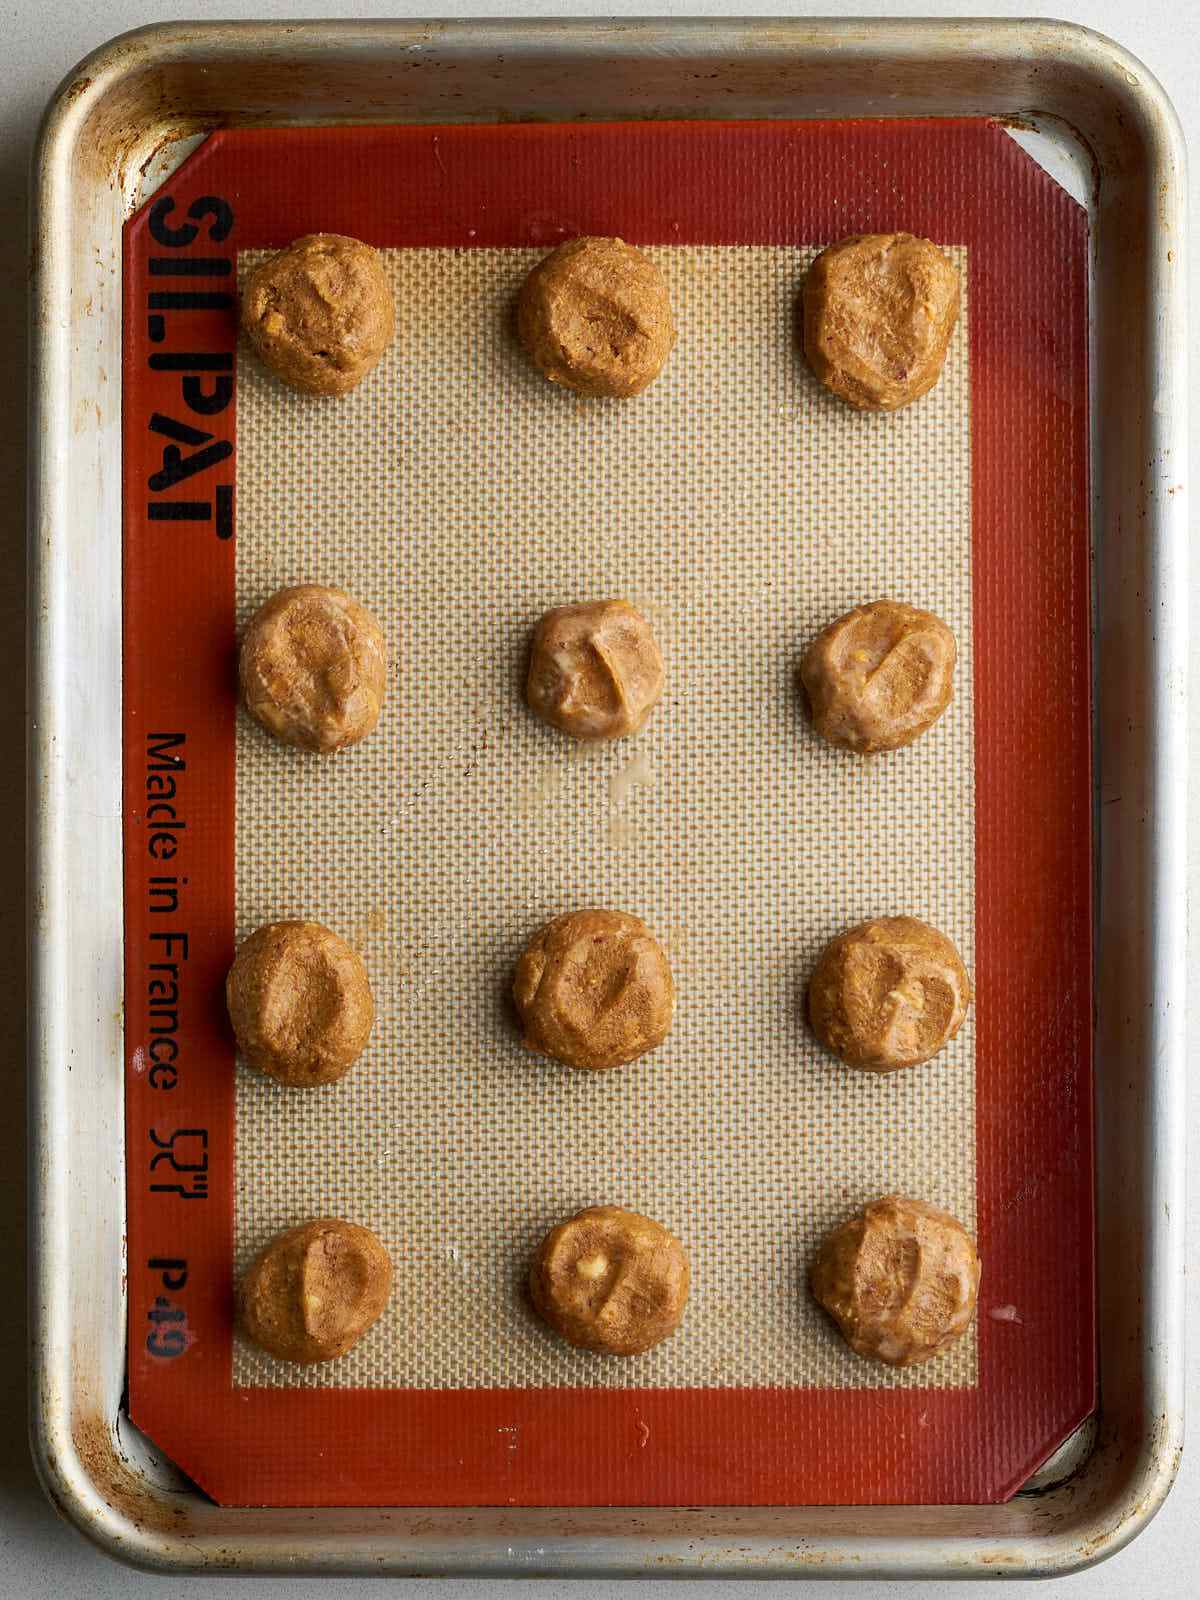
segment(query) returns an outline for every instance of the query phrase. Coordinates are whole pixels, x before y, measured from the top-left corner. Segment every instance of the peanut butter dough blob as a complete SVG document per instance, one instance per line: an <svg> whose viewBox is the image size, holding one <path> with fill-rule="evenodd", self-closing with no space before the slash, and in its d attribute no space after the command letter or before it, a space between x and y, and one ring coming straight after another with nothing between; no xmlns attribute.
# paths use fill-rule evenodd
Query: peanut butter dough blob
<svg viewBox="0 0 1200 1600"><path fill-rule="evenodd" d="M941 1354L965 1332L975 1311L981 1268L973 1239L954 1217L918 1200L890 1195L869 1204L825 1238L811 1267L812 1294L837 1323L850 1347L861 1356L895 1366L910 1366Z"/></svg>
<svg viewBox="0 0 1200 1600"><path fill-rule="evenodd" d="M239 671L243 701L248 712L268 731L285 742L319 753L334 753L367 737L378 721L386 685L387 657L384 633L369 612L343 590L322 585L306 584L282 589L266 601L250 621L242 641Z"/></svg>
<svg viewBox="0 0 1200 1600"><path fill-rule="evenodd" d="M533 362L549 380L587 396L627 397L640 393L658 377L673 345L675 333L666 284L657 266L643 253L618 238L583 237L565 242L532 268L519 294L517 317L518 335Z"/></svg>
<svg viewBox="0 0 1200 1600"><path fill-rule="evenodd" d="M854 235L827 248L812 262L803 293L805 354L815 374L826 388L859 409L890 411L909 405L938 382L959 310L959 278L956 268L935 244L907 233Z"/></svg>
<svg viewBox="0 0 1200 1600"><path fill-rule="evenodd" d="M304 236L256 267L247 280L242 303L242 325L262 362L293 388L317 396L342 395L355 387L377 363L393 337L395 306L379 252L355 238L326 233Z"/></svg>
<svg viewBox="0 0 1200 1600"><path fill-rule="evenodd" d="M662 657L649 622L624 599L560 606L544 614L533 635L526 688L527 702L539 717L564 733L581 740L613 739L640 732L661 695L664 677Z"/></svg>
<svg viewBox="0 0 1200 1600"><path fill-rule="evenodd" d="M347 1352L382 1314L390 1294L393 1267L385 1247L370 1230L340 1219L315 1219L275 1236L242 1275L238 1291L238 1320L242 1331L251 1342L278 1359L304 1364L331 1360Z"/></svg>
<svg viewBox="0 0 1200 1600"><path fill-rule="evenodd" d="M670 1030L674 1006L674 984L666 954L647 926L635 916L603 909L586 909L559 916L536 933L518 961L512 990L527 1047L578 1069L605 1070L631 1062L659 1045Z"/></svg>
<svg viewBox="0 0 1200 1600"><path fill-rule="evenodd" d="M835 937L822 952L808 985L810 1023L822 1043L848 1065L876 1072L889 1072L923 1063L942 1049L958 1032L972 997L971 982L957 950L946 936L920 919L902 916L869 920Z"/></svg>
<svg viewBox="0 0 1200 1600"><path fill-rule="evenodd" d="M933 613L897 601L882 600L858 607L833 622L821 632L806 651L800 671L816 731L833 744L863 755L894 749L912 743L942 715L952 697L957 648L952 630Z"/></svg>
<svg viewBox="0 0 1200 1600"><path fill-rule="evenodd" d="M331 1083L343 1077L365 1047L374 1021L374 1004L366 969L358 952L326 927L314 922L291 920L261 926L240 945L226 980L227 1007L240 1052L247 1064L287 1085L301 1087Z"/></svg>
<svg viewBox="0 0 1200 1600"><path fill-rule="evenodd" d="M681 1321L688 1296L690 1269L683 1245L667 1228L643 1215L613 1205L588 1208L554 1227L542 1241L531 1267L529 1283L532 1305L545 1322L571 1344L598 1352L627 1356L647 1351L670 1335Z"/></svg>

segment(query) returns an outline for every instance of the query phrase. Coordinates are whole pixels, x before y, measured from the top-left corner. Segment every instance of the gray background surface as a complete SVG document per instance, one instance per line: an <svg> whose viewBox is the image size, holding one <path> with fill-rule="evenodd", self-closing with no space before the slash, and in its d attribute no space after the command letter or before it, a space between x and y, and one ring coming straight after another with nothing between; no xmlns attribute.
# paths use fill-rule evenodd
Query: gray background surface
<svg viewBox="0 0 1200 1600"><path fill-rule="evenodd" d="M98 7L86 0L26 0L0 6L0 359L0 538L13 567L0 590L0 681L10 685L0 704L2 746L14 754L0 765L0 809L9 846L0 857L0 987L10 998L0 1017L0 1058L8 1062L9 1087L0 1128L0 1275L11 1310L0 1324L0 1595L18 1600L169 1596L174 1600L291 1596L327 1600L352 1588L347 1582L244 1580L163 1580L130 1573L96 1552L58 1519L42 1498L30 1465L25 1432L25 1335L20 1288L24 1271L23 1001L25 986L22 828L24 771L15 754L23 745L26 220L28 152L38 116L57 83L80 58L115 33L156 20L250 17L393 16L407 9L391 0L258 0L257 4L224 0L160 0L153 6L120 0ZM660 0L650 10L659 15L977 15L1036 16L1051 13L1110 34L1138 54L1160 78L1180 111L1192 153L1191 214L1200 218L1200 100L1200 12L1194 0L1052 0L884 0L814 0L813 4L771 5L765 1L675 4ZM1093 1571L1058 1581L1056 1591L1101 1600L1172 1600L1195 1596L1200 1585L1200 1448L1191 1446L1172 1496L1155 1522L1133 1546ZM446 0L426 0L412 15L642 16L645 5L521 4L516 0L462 6ZM930 1598L963 1591L950 1583L892 1585L856 1584L855 1596L871 1597L899 1591ZM572 1598L617 1593L621 1600L650 1595L651 1584L573 1584ZM447 1600L481 1596L497 1584L451 1580L436 1589ZM392 1599L433 1592L431 1583L382 1580L372 1586ZM1200 1418L1200 1339L1192 1339L1189 1414ZM705 1596L765 1594L766 1583L703 1585ZM1200 1239L1200 1184L1193 1184L1189 1202L1191 1260ZM1191 1149L1200 1151L1200 1074L1196 1075L1190 1110ZM1191 795L1200 794L1200 743L1193 711ZM1200 828L1193 829L1190 887L1193 900L1200 866ZM1200 1328L1199 1274L1188 1285L1192 1328ZM1200 1056L1200 1007L1189 1017L1190 1057ZM548 1590L516 1579L501 1590L505 1597ZM671 1596L701 1591L700 1583L673 1584ZM1189 256L1192 290L1200 278L1197 254ZM786 1586L789 1594L817 1587L802 1581Z"/></svg>

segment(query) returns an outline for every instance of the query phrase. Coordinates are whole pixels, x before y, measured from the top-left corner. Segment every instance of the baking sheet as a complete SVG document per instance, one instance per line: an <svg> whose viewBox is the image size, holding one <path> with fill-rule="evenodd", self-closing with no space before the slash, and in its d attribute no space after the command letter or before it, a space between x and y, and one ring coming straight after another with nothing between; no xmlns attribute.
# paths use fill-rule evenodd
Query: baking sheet
<svg viewBox="0 0 1200 1600"><path fill-rule="evenodd" d="M125 752L131 1416L196 1481L224 1503L298 1505L705 1505L951 1503L1007 1497L1094 1404L1091 1280L1086 218L999 128L983 122L923 121L233 130L212 137L127 230L125 408ZM506 253L514 287L526 262L569 232L619 233L669 259L786 259L795 284L806 248L851 231L902 227L963 246L970 305L958 358L969 367L969 715L974 763L974 938L931 902L950 880L926 874L926 905L878 906L864 881L819 931L787 897L819 830L838 829L860 855L879 833L873 776L822 820L805 783L841 757L812 744L795 699L794 667L808 636L862 593L770 595L796 537L848 534L812 511L825 400L787 345L737 353L786 415L745 411L747 383L719 403L742 431L712 426L706 411L745 306L710 286L688 304L711 357L704 371L675 365L635 407L588 407L545 388L507 344L502 296L486 329L464 322L441 273L402 331L396 391L372 423L389 482L370 516L342 455L371 431L325 440L277 395L261 474L245 471L237 390L258 380L237 343L234 286L238 258L317 229L351 232L397 252ZM776 1308L790 1291L836 1359L849 1360L803 1296L803 1188L830 1159L806 1118L800 989L819 940L858 914L921 909L955 933L974 967L974 1221L985 1265L974 1365L943 1385L666 1381L613 1388L544 1373L500 1387L490 1375L530 1338L562 1354L519 1310L519 1241L574 1203L590 1157L574 1138L607 1139L612 1174L677 1192L698 1219L662 1216L687 1238L700 1273L728 1271L693 1173L752 1160L762 1210L763 1144L775 1151L768 1202L794 1231L764 1244ZM233 1149L238 1096L267 1086L241 1077L219 996L239 924L290 909L239 910L237 770L248 734L235 713L233 659L239 611L293 577L333 577L399 614L411 584L423 607L398 621L399 688L373 741L329 767L302 819L266 784L253 822L269 896L290 859L306 857L305 907L361 941L406 1031L427 1041L423 1059L394 1044L337 1091L385 1096L406 1073L426 1129L361 1115L337 1181L408 1244L411 1293L381 1348L388 1358L416 1330L425 1374L441 1283L458 1284L487 1341L446 1386L282 1385L235 1348L231 1313L235 1255L253 1248ZM670 945L681 981L680 1023L662 1053L594 1085L523 1054L504 1021L503 985L516 950L544 915L623 884ZM520 644L556 582L600 582L613 547L638 553L620 582L663 629L672 687L643 744L575 763L520 707ZM180 891L171 926L188 940L175 1082L146 1069L158 1024L146 988L163 909L146 849L157 729L177 729ZM876 487L858 507L855 557L917 567L943 575L945 529L899 516L891 451L868 451L942 402L930 396L908 418L854 419ZM752 1047L794 1029L791 1075L750 1074L750 1051L719 1070L762 1101L747 1124L728 1095L676 1101L694 1068L682 1031L719 1023L691 998L711 982L725 1032ZM320 1146L273 1100L252 1199L327 1184L342 1124ZM489 1184L512 1162L509 1203L474 1257L436 1226L482 1137ZM480 814L503 846L479 864L472 905L502 913L472 949L443 882ZM527 510L564 492L554 453L576 452L593 490L555 540L576 570L545 571L544 528ZM649 452L636 432L606 472L598 441L687 379L674 429ZM342 773L404 747L378 816ZM352 523L382 564L354 578L325 568ZM255 497L275 478L292 487L284 526L254 540ZM477 698L435 763L408 753L459 704L464 681ZM487 505L466 602L458 591L463 505ZM763 484L743 433L750 424L775 438L781 484ZM872 882L910 892L917 873L905 834ZM728 754L703 807L685 777L714 741ZM514 360L509 407L480 425L469 409ZM417 893L380 894L378 863L408 851ZM622 525L652 496L663 504L653 545L626 543ZM961 699L926 742L877 770L962 740ZM899 1097L906 1120L887 1156L914 1166L925 1130ZM706 917L696 852L735 889ZM769 1313L739 1289L715 1338ZM508 1113L523 1094L537 1108L566 1105L565 1129ZM758 785L754 760L791 749L779 788ZM628 1096L624 1123L588 1118L600 1092ZM963 1093L972 1073L946 1061L918 1072ZM946 487L937 469L903 490L912 506ZM762 277L785 325L793 311L774 265ZM348 839L373 863L355 879L338 868ZM688 1330L661 1357L711 1360ZM756 859L745 838L766 826L781 849ZM524 737L545 753L526 775L512 758ZM273 563L239 593L246 550ZM875 1099L860 1108L864 1149L879 1135ZM661 1117L676 1118L694 1150L666 1145ZM758 965L720 942L735 920ZM192 455L171 448L192 400ZM570 842L554 825L571 802L582 820ZM503 849L528 852L518 895ZM724 573L736 574L739 609L718 603ZM425 784L441 787L448 811L421 810ZM534 430L523 411L535 393L549 420ZM689 470L693 505L670 498ZM749 536L772 529L776 560Z"/></svg>
<svg viewBox="0 0 1200 1600"><path fill-rule="evenodd" d="M941 383L923 403L891 416L859 414L824 393L796 354L794 306L813 248L713 246L653 249L669 287L679 338L661 380L633 402L578 401L532 371L512 335L512 299L541 249L392 249L384 256L398 311L397 338L379 366L348 399L323 405L291 392L243 350L237 399L238 625L280 584L315 581L347 586L382 622L393 658L392 688L376 734L329 761L278 744L242 716L237 737L237 932L283 916L317 918L359 944L370 969L378 1016L367 1054L337 1086L299 1093L239 1068L236 1110L236 1245L239 1270L272 1234L308 1216L339 1215L374 1228L394 1259L397 1285L384 1318L337 1362L301 1368L236 1344L234 1384L309 1387L971 1386L977 1373L974 1331L938 1362L898 1371L857 1359L806 1293L805 1267L820 1237L858 1205L889 1191L930 1199L975 1227L973 1016L933 1064L886 1077L848 1070L821 1049L803 1021L803 983L824 941L868 915L916 913L948 932L973 968L974 860L969 313L966 302ZM521 944L550 915L591 904L639 913L667 943L680 995L665 1046L625 1069L588 1076L533 1056L520 1045L504 994ZM523 1275L540 1234L575 1208L615 1200L667 1222L688 1245L694 1284L682 1330L654 1351L624 1362L575 1350L543 1329L524 1304ZM954 704L931 733L909 749L864 761L816 740L802 715L795 669L807 640L851 605L887 595L933 609L953 627L960 647ZM519 693L532 624L550 604L624 594L651 615L668 664L665 698L642 736L600 748L576 745L531 717Z"/></svg>

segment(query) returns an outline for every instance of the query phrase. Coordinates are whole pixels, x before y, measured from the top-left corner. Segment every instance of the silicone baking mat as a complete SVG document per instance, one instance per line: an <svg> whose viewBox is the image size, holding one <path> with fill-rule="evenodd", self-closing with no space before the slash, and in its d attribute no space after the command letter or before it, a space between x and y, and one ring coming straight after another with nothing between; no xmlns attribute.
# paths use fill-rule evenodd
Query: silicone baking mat
<svg viewBox="0 0 1200 1600"><path fill-rule="evenodd" d="M999 129L978 123L399 129L216 135L128 229L125 656L132 1416L218 1499L283 1503L630 1503L984 1499L1005 1496L1091 1407L1089 848L1085 224L1081 213ZM938 389L896 417L862 417L823 394L795 352L795 296L815 246L855 229L898 226L940 238L964 271L964 314ZM892 1189L935 1200L977 1228L985 1268L978 1331L937 1364L898 1374L854 1359L804 1293L804 1267L818 1238L858 1203ZM555 911L588 903L638 911L668 943L680 990L677 1021L664 1048L615 1074L575 1075L521 1050L503 996L526 936ZM281 749L233 711L235 630L274 587L303 580L343 583L381 618L394 656L393 686L376 735L332 762ZM526 270L558 237L617 231L652 250L668 280L680 338L661 381L634 403L576 402L531 373L511 337L511 300ZM847 1071L822 1054L803 1026L802 983L823 940L864 915L923 914L953 936L974 972L979 1002L953 1046L931 1066L884 1079ZM399 310L396 344L359 391L335 404L292 395L236 346L235 282L263 249L316 229L356 233L383 247ZM361 946L379 1014L368 1054L339 1086L301 1096L235 1067L219 992L236 936L290 914L322 919ZM535 1324L519 1290L531 1246L561 1214L607 1199L667 1221L689 1244L695 1285L680 1334L633 1363L572 1352ZM913 749L861 763L815 741L800 714L794 671L806 640L840 610L886 593L937 609L961 643L955 704ZM389 1312L351 1354L326 1368L291 1369L230 1338L232 1273L277 1229L325 1213L372 1225L397 1264ZM570 746L523 711L519 678L531 624L548 604L623 593L652 615L667 658L667 694L643 737L595 752Z"/></svg>
<svg viewBox="0 0 1200 1600"><path fill-rule="evenodd" d="M810 253L783 246L656 249L678 322L678 344L663 378L635 404L577 403L530 370L510 332L511 303L538 250L393 250L386 258L398 307L413 308L389 357L344 405L315 406L245 359L238 394L238 625L281 583L347 582L383 625L396 661L394 690L377 735L335 762L289 755L244 716L237 735L237 938L277 916L313 916L357 940L371 969L379 1016L363 1063L328 1093L293 1094L247 1069L236 1078L236 1265L299 1215L344 1215L369 1222L396 1260L397 1284L386 1316L343 1361L305 1369L235 1346L235 1383L359 1387L966 1384L975 1380L972 1338L936 1367L891 1374L852 1355L799 1285L798 1266L848 1205L890 1190L932 1197L974 1226L974 1027L928 1069L883 1079L832 1064L807 1030L797 996L824 940L874 912L913 909L947 930L973 967L974 860L967 322L932 404L892 418L850 418L802 370L790 335L797 283ZM523 941L558 910L597 903L636 910L669 942L680 992L675 1026L662 1049L621 1071L588 1076L531 1056L521 1045L503 996ZM684 1331L638 1361L599 1361L544 1332L515 1290L539 1237L560 1216L611 1196L668 1222L688 1242L696 1279ZM931 737L894 759L862 763L817 741L800 715L795 666L804 642L861 596L911 597L942 614L962 641L956 705ZM526 713L519 689L532 626L548 604L611 593L634 595L653 617L670 670L665 702L642 736L600 749L576 746Z"/></svg>

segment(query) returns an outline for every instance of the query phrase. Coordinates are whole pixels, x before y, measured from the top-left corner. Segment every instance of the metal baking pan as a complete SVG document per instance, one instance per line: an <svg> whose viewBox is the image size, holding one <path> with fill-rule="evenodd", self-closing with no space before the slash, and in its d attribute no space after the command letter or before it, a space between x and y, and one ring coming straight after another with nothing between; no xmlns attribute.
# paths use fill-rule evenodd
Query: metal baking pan
<svg viewBox="0 0 1200 1600"><path fill-rule="evenodd" d="M1114 1552L1148 1522L1170 1488L1182 1440L1185 528L1184 170L1181 131L1163 92L1137 60L1095 33L1052 22L759 22L226 24L154 27L112 42L72 72L50 106L38 146L32 259L34 360L31 543L31 1304L33 1450L49 1494L68 1517L111 1553L155 1569L420 1574L956 1576L1065 1573ZM1084 173L1093 237L1093 411L1097 813L1096 1037L1099 1416L1019 1495L995 1506L711 1509L231 1510L215 1506L177 1475L123 1415L124 1322L120 757L120 362L122 221L209 129L234 124L886 115L999 116L1036 143L1046 164Z"/></svg>

